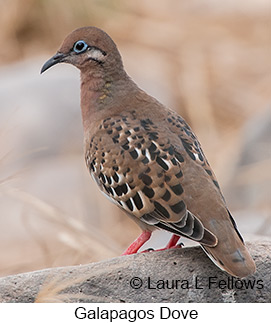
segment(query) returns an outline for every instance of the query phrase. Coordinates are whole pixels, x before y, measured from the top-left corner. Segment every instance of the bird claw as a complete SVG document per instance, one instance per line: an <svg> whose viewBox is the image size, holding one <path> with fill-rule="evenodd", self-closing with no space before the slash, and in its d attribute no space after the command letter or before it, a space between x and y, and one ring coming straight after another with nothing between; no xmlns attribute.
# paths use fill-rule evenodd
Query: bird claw
<svg viewBox="0 0 271 323"><path fill-rule="evenodd" d="M184 247L184 243L182 242L179 243L175 246L179 248L180 248Z"/></svg>
<svg viewBox="0 0 271 323"><path fill-rule="evenodd" d="M149 248L145 250L139 253L146 253L156 251L152 248Z"/></svg>
<svg viewBox="0 0 271 323"><path fill-rule="evenodd" d="M185 244L181 242L176 245L171 247L167 247L159 249L156 249L156 250L152 248L149 248L139 253L145 253L152 252L156 251L154 252L160 251L174 249L181 249L184 245Z"/></svg>

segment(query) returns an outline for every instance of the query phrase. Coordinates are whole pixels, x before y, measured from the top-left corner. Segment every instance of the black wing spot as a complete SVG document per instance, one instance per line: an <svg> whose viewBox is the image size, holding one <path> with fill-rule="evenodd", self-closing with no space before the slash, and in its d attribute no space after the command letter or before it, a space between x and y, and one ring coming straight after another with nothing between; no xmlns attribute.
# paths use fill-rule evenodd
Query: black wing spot
<svg viewBox="0 0 271 323"><path fill-rule="evenodd" d="M112 184L112 180L111 177L106 175L107 182L111 185Z"/></svg>
<svg viewBox="0 0 271 323"><path fill-rule="evenodd" d="M212 172L210 170L206 169L205 168L206 173L210 176L212 176Z"/></svg>
<svg viewBox="0 0 271 323"><path fill-rule="evenodd" d="M149 135L149 139L151 140L155 140L153 141L158 140L158 133L156 132L150 132Z"/></svg>
<svg viewBox="0 0 271 323"><path fill-rule="evenodd" d="M113 196L114 196L114 193L111 187L108 187L104 185L104 187L107 192L108 193Z"/></svg>
<svg viewBox="0 0 271 323"><path fill-rule="evenodd" d="M122 147L124 150L128 150L129 148L129 143L127 140L122 146Z"/></svg>
<svg viewBox="0 0 271 323"><path fill-rule="evenodd" d="M120 196L122 195L122 191L121 186L116 186L118 187L113 188L117 195Z"/></svg>
<svg viewBox="0 0 271 323"><path fill-rule="evenodd" d="M181 170L175 175L177 177L175 178L180 178L184 175L183 174Z"/></svg>
<svg viewBox="0 0 271 323"><path fill-rule="evenodd" d="M155 160L155 159L157 155L157 153L150 152L151 158L151 160Z"/></svg>
<svg viewBox="0 0 271 323"><path fill-rule="evenodd" d="M198 156L200 160L200 161L204 161L203 155L200 153L199 152Z"/></svg>
<svg viewBox="0 0 271 323"><path fill-rule="evenodd" d="M152 152L156 151L157 147L153 142L152 142L149 148L149 151Z"/></svg>
<svg viewBox="0 0 271 323"><path fill-rule="evenodd" d="M119 177L116 172L115 172L113 176L114 181L118 183L119 181Z"/></svg>
<svg viewBox="0 0 271 323"><path fill-rule="evenodd" d="M95 172L95 168L93 163L94 162L90 163L90 166L93 172Z"/></svg>
<svg viewBox="0 0 271 323"><path fill-rule="evenodd" d="M167 175L165 175L164 178L165 182L169 182L171 179L171 177Z"/></svg>
<svg viewBox="0 0 271 323"><path fill-rule="evenodd" d="M145 165L149 163L149 159L146 157L144 157L141 161L144 165L145 163Z"/></svg>
<svg viewBox="0 0 271 323"><path fill-rule="evenodd" d="M152 198L154 196L154 192L153 189L150 188L146 186L145 185L142 191L148 198Z"/></svg>
<svg viewBox="0 0 271 323"><path fill-rule="evenodd" d="M128 190L127 184L124 184L120 186L122 193L125 194L129 191Z"/></svg>
<svg viewBox="0 0 271 323"><path fill-rule="evenodd" d="M178 214L185 210L185 206L186 207L184 202L182 201L179 202L173 205L170 205L171 210L175 213Z"/></svg>
<svg viewBox="0 0 271 323"><path fill-rule="evenodd" d="M105 175L104 177L103 173L100 173L99 176L103 182L104 184L106 182Z"/></svg>
<svg viewBox="0 0 271 323"><path fill-rule="evenodd" d="M190 143L185 139L180 136L178 137L180 138L185 149L187 153L190 157L192 160L196 160L196 158L191 150L192 150L191 143Z"/></svg>
<svg viewBox="0 0 271 323"><path fill-rule="evenodd" d="M169 192L167 189L165 193L162 197L162 199L167 202L168 201L170 200L171 196L170 192Z"/></svg>
<svg viewBox="0 0 271 323"><path fill-rule="evenodd" d="M177 162L175 158L172 158L171 160L172 164L176 166L177 164Z"/></svg>
<svg viewBox="0 0 271 323"><path fill-rule="evenodd" d="M169 219L170 217L170 215L166 209L159 203L155 201L154 200L154 205L157 213L163 217Z"/></svg>
<svg viewBox="0 0 271 323"><path fill-rule="evenodd" d="M150 185L152 184L152 180L151 177L144 173L140 173L142 174L139 174L138 178L142 180L144 184L149 186Z"/></svg>
<svg viewBox="0 0 271 323"><path fill-rule="evenodd" d="M129 199L125 202L127 206L130 210L131 211L133 211L133 205L130 199Z"/></svg>
<svg viewBox="0 0 271 323"><path fill-rule="evenodd" d="M179 184L178 184L174 186L170 186L171 190L177 195L181 195L183 193L183 189L181 185Z"/></svg>
<svg viewBox="0 0 271 323"><path fill-rule="evenodd" d="M180 162L184 162L184 158L183 157L180 153L175 151L175 156L178 160Z"/></svg>
<svg viewBox="0 0 271 323"><path fill-rule="evenodd" d="M130 150L130 155L131 155L133 159L137 159L138 158L138 154L136 150L132 150L131 152Z"/></svg>
<svg viewBox="0 0 271 323"><path fill-rule="evenodd" d="M162 159L158 156L156 157L156 161L164 170L168 170L169 168L167 164L162 160L164 159Z"/></svg>
<svg viewBox="0 0 271 323"><path fill-rule="evenodd" d="M213 180L214 185L219 189L220 189L219 185L217 181Z"/></svg>
<svg viewBox="0 0 271 323"><path fill-rule="evenodd" d="M137 192L133 198L133 200L138 210L142 209L143 207L143 203L138 193Z"/></svg>

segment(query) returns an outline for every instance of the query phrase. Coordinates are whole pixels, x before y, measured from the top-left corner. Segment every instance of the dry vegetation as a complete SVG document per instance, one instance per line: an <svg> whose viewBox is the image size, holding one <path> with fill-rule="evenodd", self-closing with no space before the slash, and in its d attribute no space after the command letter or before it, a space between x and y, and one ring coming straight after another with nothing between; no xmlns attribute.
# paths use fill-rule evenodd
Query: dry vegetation
<svg viewBox="0 0 271 323"><path fill-rule="evenodd" d="M64 36L72 30L82 25L94 25L104 28L118 44L128 71L143 87L155 95L159 94L161 99L184 116L198 135L208 157L225 189L233 185L235 176L237 189L257 185L265 190L271 187L271 169L270 136L266 138L264 151L270 151L263 158L239 168L235 173L241 159L240 148L246 141L243 135L243 128L249 120L265 114L270 107L271 95L271 1L245 1L242 5L229 1L225 4L211 0L199 1L183 1L171 0L141 1L108 0L98 1L81 0L0 0L0 64L4 65L46 53L50 55L55 52ZM5 237L0 240L0 275L4 275L46 267L83 263L117 255L139 231L116 210L104 203L103 197L95 197L97 205L89 212L80 196L64 196L67 206L77 199L79 204L78 212L86 215L74 217L72 213L61 210L40 198L23 190L17 190L16 178L20 177L17 160L22 157L14 152L9 156L9 142L1 130L0 135L0 199L5 200L5 207L0 207L1 235ZM239 210L262 209L268 217L257 233L267 233L270 226L271 199L258 197L252 203L247 197L240 206L232 197L228 204L237 205ZM86 223L88 213L96 213L101 216L98 221L96 217ZM21 238L18 231L22 226L28 236ZM6 164L15 164L11 171L6 171ZM261 129L262 125L260 120L255 126ZM17 203L21 203L22 208L13 207ZM108 212L115 214L109 219ZM46 233L41 229L47 225ZM252 227L249 233L256 233ZM1 121L1 129L6 128Z"/></svg>

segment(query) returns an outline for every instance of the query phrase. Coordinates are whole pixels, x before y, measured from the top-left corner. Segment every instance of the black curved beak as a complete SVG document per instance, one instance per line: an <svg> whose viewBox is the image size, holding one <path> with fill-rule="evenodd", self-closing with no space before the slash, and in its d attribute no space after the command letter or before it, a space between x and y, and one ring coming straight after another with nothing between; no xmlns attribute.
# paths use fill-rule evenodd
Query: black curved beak
<svg viewBox="0 0 271 323"><path fill-rule="evenodd" d="M65 57L66 57L66 55L62 53L58 53L56 54L46 62L45 63L42 67L40 73L41 74L51 67L59 63L63 62Z"/></svg>

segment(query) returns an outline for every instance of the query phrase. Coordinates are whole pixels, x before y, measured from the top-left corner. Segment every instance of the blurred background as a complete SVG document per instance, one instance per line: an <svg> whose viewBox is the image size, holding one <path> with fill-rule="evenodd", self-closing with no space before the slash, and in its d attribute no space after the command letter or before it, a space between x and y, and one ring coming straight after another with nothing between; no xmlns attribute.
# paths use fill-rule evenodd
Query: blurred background
<svg viewBox="0 0 271 323"><path fill-rule="evenodd" d="M65 36L79 26L94 25L107 31L117 44L122 55L127 72L137 82L139 86L182 115L195 131L216 174L230 208L242 233L247 240L271 238L271 13L271 0L222 1L208 0L141 0L135 1L113 0L0 0L0 145L0 276L50 267L82 264L117 256L141 233L137 226L102 196L91 179L84 164L83 139L79 101L79 72L71 66L59 65L40 76L40 69L44 62L54 54ZM163 247L169 236L158 232L148 246Z"/></svg>

